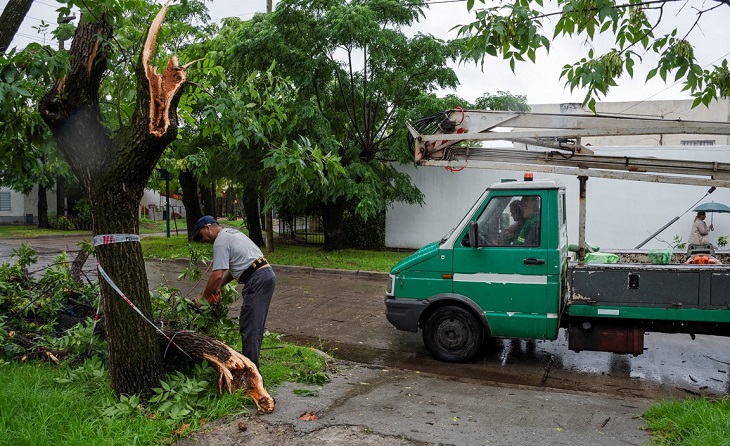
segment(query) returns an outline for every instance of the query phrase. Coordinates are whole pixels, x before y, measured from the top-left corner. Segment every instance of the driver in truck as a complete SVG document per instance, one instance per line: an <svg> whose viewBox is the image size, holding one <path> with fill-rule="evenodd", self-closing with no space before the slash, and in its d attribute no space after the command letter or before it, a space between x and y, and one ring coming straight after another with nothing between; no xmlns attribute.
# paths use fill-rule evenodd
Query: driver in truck
<svg viewBox="0 0 730 446"><path fill-rule="evenodd" d="M512 243L513 245L534 246L539 246L540 222L540 196L524 196L521 201L522 216L524 222L520 231Z"/></svg>

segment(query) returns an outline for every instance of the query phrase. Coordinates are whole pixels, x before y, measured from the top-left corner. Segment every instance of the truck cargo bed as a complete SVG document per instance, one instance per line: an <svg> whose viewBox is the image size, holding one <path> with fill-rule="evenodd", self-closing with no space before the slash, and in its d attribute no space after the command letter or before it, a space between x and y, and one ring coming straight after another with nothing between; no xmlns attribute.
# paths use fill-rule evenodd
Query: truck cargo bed
<svg viewBox="0 0 730 446"><path fill-rule="evenodd" d="M664 265L642 264L600 264L570 263L569 274L570 304L577 304L639 307L662 308L730 309L730 265L696 265L674 264Z"/></svg>

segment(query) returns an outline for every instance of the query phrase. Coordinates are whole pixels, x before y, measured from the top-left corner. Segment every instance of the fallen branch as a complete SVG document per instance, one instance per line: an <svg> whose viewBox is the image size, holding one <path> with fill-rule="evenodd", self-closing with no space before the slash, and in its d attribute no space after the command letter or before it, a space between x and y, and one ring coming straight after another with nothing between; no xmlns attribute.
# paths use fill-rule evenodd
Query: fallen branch
<svg viewBox="0 0 730 446"><path fill-rule="evenodd" d="M263 380L256 366L248 358L221 342L205 335L190 331L168 331L164 334L173 341L174 345L166 338L158 333L158 339L165 359L173 355L178 358L187 356L192 359L198 361L206 360L218 370L219 374L218 387L222 394L224 387L229 393L242 388L253 399L257 406L259 413L270 413L274 410L275 402L263 386Z"/></svg>

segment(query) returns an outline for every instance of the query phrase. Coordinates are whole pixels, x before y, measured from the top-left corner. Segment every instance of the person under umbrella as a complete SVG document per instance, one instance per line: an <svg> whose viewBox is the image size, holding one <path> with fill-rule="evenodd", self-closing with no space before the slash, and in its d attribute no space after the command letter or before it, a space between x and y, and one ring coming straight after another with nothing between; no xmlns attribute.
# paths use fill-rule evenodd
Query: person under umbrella
<svg viewBox="0 0 730 446"><path fill-rule="evenodd" d="M693 223L689 239L689 243L697 245L700 244L710 244L709 240L708 235L710 231L714 230L713 223L708 226L705 222L706 214L704 211L698 211Z"/></svg>

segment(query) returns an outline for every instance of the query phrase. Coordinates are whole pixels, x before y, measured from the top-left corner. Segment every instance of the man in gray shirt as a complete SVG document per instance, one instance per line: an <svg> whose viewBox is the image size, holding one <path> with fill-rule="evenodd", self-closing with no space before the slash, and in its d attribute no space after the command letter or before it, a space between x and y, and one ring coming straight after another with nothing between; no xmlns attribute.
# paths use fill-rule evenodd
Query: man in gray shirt
<svg viewBox="0 0 730 446"><path fill-rule="evenodd" d="M213 243L213 262L212 271L202 295L196 301L206 299L210 302L217 302L220 291L223 286L234 279L243 284L243 301L239 321L239 328L242 339L243 354L259 367L260 350L268 311L275 287L276 279L274 272L264 257L259 247L240 231L230 228L222 228L214 217L208 215L200 218L196 224L192 240Z"/></svg>

